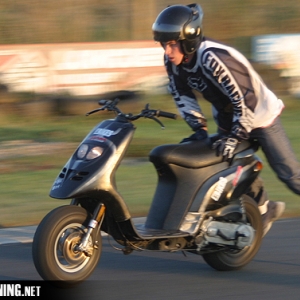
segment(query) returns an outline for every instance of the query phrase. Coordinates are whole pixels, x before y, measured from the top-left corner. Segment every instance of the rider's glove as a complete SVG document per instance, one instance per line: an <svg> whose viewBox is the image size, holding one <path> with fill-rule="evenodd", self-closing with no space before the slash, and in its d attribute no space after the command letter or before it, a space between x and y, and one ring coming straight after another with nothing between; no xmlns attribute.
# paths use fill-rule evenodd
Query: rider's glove
<svg viewBox="0 0 300 300"><path fill-rule="evenodd" d="M217 150L216 151L217 156L223 156L223 161L227 160L232 158L233 156L234 151L237 146L239 142L239 140L235 138L231 137L224 137L220 139L213 143L212 148L213 149Z"/></svg>
<svg viewBox="0 0 300 300"><path fill-rule="evenodd" d="M238 122L234 122L232 127L231 130L231 135L239 139L240 140L248 140L249 138L249 134L243 126Z"/></svg>
<svg viewBox="0 0 300 300"><path fill-rule="evenodd" d="M200 129L195 132L195 133L188 137L183 139L180 143L183 143L191 141L199 140L203 140L207 138L208 136L207 131L204 129Z"/></svg>

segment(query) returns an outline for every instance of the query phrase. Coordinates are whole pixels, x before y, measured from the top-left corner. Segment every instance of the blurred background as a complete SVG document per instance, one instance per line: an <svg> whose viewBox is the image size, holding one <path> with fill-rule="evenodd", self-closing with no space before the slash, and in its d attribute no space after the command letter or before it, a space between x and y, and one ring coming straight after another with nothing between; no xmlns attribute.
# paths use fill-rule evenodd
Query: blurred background
<svg viewBox="0 0 300 300"><path fill-rule="evenodd" d="M191 1L174 2L162 0L143 1L137 0L84 0L45 1L37 0L0 0L0 176L0 189L2 196L0 200L0 226L12 226L38 223L42 216L52 208L67 203L48 198L48 193L56 176L76 147L93 126L108 115L84 117L85 112L97 107L97 100L104 97L120 97L121 108L130 112L137 112L148 102L155 108L176 112L175 106L166 89L167 80L162 62L163 50L152 39L151 27L158 13L169 4L190 4ZM205 35L236 47L249 59L267 84L287 104L282 119L293 146L300 160L300 148L298 122L300 87L300 0L281 1L277 0L204 0L199 2L204 12L203 30ZM183 121L166 121L166 130L162 132L156 124L146 121L140 123L133 143L127 154L128 162L134 160L135 164L125 162L118 174L118 185L124 197L129 199L128 205L134 215L146 214L154 192L156 179L154 169L148 165L147 156L152 147L163 142L177 142L191 133ZM266 164L263 175L271 199L287 201L286 216L300 216L299 198L281 184ZM199 96L203 110L209 121L211 133L215 130L209 106ZM138 187L133 191L125 190L130 180Z"/></svg>
<svg viewBox="0 0 300 300"><path fill-rule="evenodd" d="M101 0L67 0L63 1L55 0L48 1L32 0L12 0L8 1L0 0L0 44L58 43L113 41L142 40L152 39L151 26L158 13L168 5L175 4L188 4L192 1L150 0L146 1L132 0L112 0L108 2ZM293 33L299 33L300 29L299 19L300 13L300 2L296 0L283 1L275 0L246 0L242 1L234 0L204 0L199 2L204 11L204 26L205 34L223 40L234 40L238 38L247 37L264 34Z"/></svg>
<svg viewBox="0 0 300 300"><path fill-rule="evenodd" d="M21 0L0 1L0 91L28 92L48 94L54 93L80 95L93 95L111 91L126 89L160 91L157 83L165 84L163 79L164 71L162 67L162 49L152 41L151 27L158 13L167 6L174 3L164 0L141 1L137 0L112 0L108 3L102 0L89 0L85 1L73 0L60 1L56 0L47 1L29 0L25 2ZM287 3L277 0L248 1L228 0L204 0L200 3L204 11L204 22L203 26L205 35L236 47L249 59L253 61L260 73L275 92L289 92L296 96L300 96L300 60L298 52L300 45L300 1L291 0ZM189 4L190 1L182 0L180 4ZM276 77L282 77L279 82Z"/></svg>

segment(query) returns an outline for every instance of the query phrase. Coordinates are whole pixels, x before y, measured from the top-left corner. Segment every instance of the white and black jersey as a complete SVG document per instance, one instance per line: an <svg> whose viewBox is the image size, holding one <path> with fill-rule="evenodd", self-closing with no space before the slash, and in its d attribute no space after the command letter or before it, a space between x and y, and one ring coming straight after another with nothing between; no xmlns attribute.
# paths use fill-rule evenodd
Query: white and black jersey
<svg viewBox="0 0 300 300"><path fill-rule="evenodd" d="M271 124L276 117L280 114L284 106L283 102L275 96L275 94L268 89L260 77L253 68L248 60L239 52L233 48L211 40L204 38L192 61L189 65L181 64L175 67L165 56L165 64L169 78L169 89L175 101L181 115L194 131L206 126L206 120L203 114L195 96L193 90L201 92L204 98L212 104L213 110L213 115L220 129L230 132L238 137L246 139L251 131L256 128L265 127Z"/></svg>

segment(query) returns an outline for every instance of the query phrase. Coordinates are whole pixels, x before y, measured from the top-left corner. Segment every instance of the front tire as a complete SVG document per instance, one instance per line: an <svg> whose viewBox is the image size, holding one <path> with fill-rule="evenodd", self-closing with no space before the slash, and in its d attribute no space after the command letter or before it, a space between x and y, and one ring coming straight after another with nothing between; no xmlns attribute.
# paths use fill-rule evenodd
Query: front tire
<svg viewBox="0 0 300 300"><path fill-rule="evenodd" d="M203 257L207 264L213 268L220 271L225 271L236 270L240 269L246 265L251 261L258 251L260 247L262 238L263 231L262 224L262 218L257 206L256 202L250 197L244 194L242 199L244 207L246 211L247 222L254 228L255 232L255 236L252 245L247 247L239 251L235 250L229 250L204 254L203 253Z"/></svg>
<svg viewBox="0 0 300 300"><path fill-rule="evenodd" d="M83 208L78 206L68 205L56 208L47 214L39 225L33 238L32 253L34 264L41 277L45 280L51 281L60 285L63 283L66 285L76 284L88 278L98 264L100 258L102 245L101 235L96 236L95 229L92 233L88 242L91 246L95 245L95 240L98 247L92 247L92 252L90 257L76 248L80 243L84 234L87 230L87 225L90 218L89 213Z"/></svg>

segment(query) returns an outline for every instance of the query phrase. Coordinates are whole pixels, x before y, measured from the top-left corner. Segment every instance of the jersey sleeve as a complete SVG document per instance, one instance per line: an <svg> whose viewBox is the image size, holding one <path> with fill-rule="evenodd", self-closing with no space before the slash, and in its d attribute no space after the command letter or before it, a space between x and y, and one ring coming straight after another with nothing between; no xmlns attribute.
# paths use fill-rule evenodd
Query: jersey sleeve
<svg viewBox="0 0 300 300"><path fill-rule="evenodd" d="M175 66L172 66L172 64L165 60L165 66L168 74L169 82L168 89L172 96L175 102L179 112L182 117L187 123L194 132L201 129L206 129L207 125L207 121L201 110L199 105L197 99L192 90L187 84L185 78L181 78L179 74L176 73Z"/></svg>
<svg viewBox="0 0 300 300"><path fill-rule="evenodd" d="M254 110L257 104L258 100L255 94L251 79L251 71L248 66L248 62L245 57L236 52L232 53L224 49L212 48L207 48L202 54L201 58L204 74L218 89L230 99L233 108L232 131L231 133L241 139L247 139L250 133L253 128Z"/></svg>

